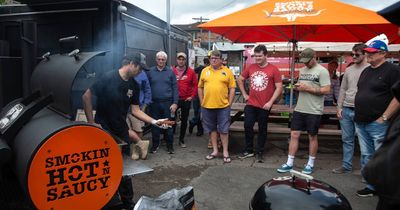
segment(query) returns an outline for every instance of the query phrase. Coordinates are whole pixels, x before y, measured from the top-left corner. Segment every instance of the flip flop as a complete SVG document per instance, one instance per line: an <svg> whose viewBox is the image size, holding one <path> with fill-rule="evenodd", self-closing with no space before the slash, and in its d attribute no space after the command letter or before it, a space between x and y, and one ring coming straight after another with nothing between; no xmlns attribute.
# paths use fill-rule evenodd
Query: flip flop
<svg viewBox="0 0 400 210"><path fill-rule="evenodd" d="M223 157L223 162L226 163L231 163L231 161L232 161L230 157L229 156L227 157Z"/></svg>
<svg viewBox="0 0 400 210"><path fill-rule="evenodd" d="M207 160L211 160L216 158L218 156L210 154L206 156L205 159Z"/></svg>

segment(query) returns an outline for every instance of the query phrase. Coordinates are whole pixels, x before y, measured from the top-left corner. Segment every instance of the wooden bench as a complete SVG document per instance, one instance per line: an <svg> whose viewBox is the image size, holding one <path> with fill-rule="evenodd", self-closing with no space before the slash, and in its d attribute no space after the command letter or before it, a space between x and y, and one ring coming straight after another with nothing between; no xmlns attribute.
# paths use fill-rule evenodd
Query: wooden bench
<svg viewBox="0 0 400 210"><path fill-rule="evenodd" d="M272 115L269 115L269 122L278 123L289 123L289 116L274 115L270 114ZM236 111L232 111L231 114L231 118L233 122L231 123L238 121L242 121L244 120L244 116L241 112L240 115L242 116L234 116L238 113Z"/></svg>
<svg viewBox="0 0 400 210"><path fill-rule="evenodd" d="M282 113L292 113L294 108L290 109L287 105L278 104L274 104L270 112L269 119L270 117L269 122L278 123L286 123L290 124L290 119L286 116L281 116ZM339 129L339 121L337 117L336 116L336 110L337 110L335 106L325 106L323 112L323 114L321 118L321 124L324 125L337 125ZM235 122L236 121L243 121L244 109L246 105L245 103L233 103L231 107L231 124Z"/></svg>
<svg viewBox="0 0 400 210"><path fill-rule="evenodd" d="M268 133L281 134L290 134L290 128L283 126L278 126L273 124L269 124L268 127ZM333 136L340 136L341 134L341 130L334 129L320 128L318 134L318 135ZM230 130L232 132L244 132L244 122L242 121L235 121L232 125L231 123ZM258 132L258 125L256 122L253 128L255 132ZM302 134L306 134L306 132L302 132Z"/></svg>

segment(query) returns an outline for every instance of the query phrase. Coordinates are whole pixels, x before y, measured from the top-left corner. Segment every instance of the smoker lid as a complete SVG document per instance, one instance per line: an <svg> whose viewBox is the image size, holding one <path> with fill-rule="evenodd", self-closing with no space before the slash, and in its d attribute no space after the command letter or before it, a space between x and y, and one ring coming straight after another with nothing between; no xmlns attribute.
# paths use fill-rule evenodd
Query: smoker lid
<svg viewBox="0 0 400 210"><path fill-rule="evenodd" d="M43 95L52 95L54 102L51 106L60 112L66 115L70 115L72 113L71 106L71 99L72 87L75 79L78 72L84 64L94 57L99 55L103 55L107 52L103 51L98 51L96 52L83 52L77 54L78 58L77 60L74 56L69 56L66 54L56 54L51 56L47 59L43 59L36 67L32 75L31 81L31 85L32 91L39 91Z"/></svg>
<svg viewBox="0 0 400 210"><path fill-rule="evenodd" d="M278 177L270 180L263 184L256 192L250 202L250 210L267 210L290 209L327 210L325 209L336 210L352 210L351 206L347 199L336 189L328 184L318 180L308 180L300 178L295 178L288 176L283 177Z"/></svg>

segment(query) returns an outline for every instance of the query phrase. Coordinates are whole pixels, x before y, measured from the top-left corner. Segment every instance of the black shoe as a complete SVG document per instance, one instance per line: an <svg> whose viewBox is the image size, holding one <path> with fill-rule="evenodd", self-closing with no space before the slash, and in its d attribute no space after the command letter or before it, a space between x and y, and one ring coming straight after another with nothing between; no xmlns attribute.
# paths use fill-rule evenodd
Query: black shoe
<svg viewBox="0 0 400 210"><path fill-rule="evenodd" d="M361 190L357 191L357 195L360 197L371 197L375 195L376 193L376 191L370 189L366 187L367 188L365 188Z"/></svg>
<svg viewBox="0 0 400 210"><path fill-rule="evenodd" d="M203 135L203 131L198 131L196 134L196 136L202 136Z"/></svg>
<svg viewBox="0 0 400 210"><path fill-rule="evenodd" d="M255 156L254 155L254 153L252 152L248 152L246 151L244 152L238 156L239 159L243 159L247 158Z"/></svg>
<svg viewBox="0 0 400 210"><path fill-rule="evenodd" d="M167 152L168 150L168 154L175 154L173 147L168 147Z"/></svg>
<svg viewBox="0 0 400 210"><path fill-rule="evenodd" d="M189 130L188 128L189 134L192 134L193 132L193 128L195 127L195 123L194 125L193 123L189 121Z"/></svg>
<svg viewBox="0 0 400 210"><path fill-rule="evenodd" d="M157 151L159 147L157 146L158 147L153 147L150 149L150 153L155 154Z"/></svg>
<svg viewBox="0 0 400 210"><path fill-rule="evenodd" d="M197 134L195 135L200 136L202 136L204 132L203 125L202 127L202 122L199 122L197 125Z"/></svg>
<svg viewBox="0 0 400 210"><path fill-rule="evenodd" d="M332 170L332 173L336 174L340 174L351 173L352 171L351 169L347 169L342 166L338 168Z"/></svg>
<svg viewBox="0 0 400 210"><path fill-rule="evenodd" d="M180 139L179 144L181 147L182 148L186 148L187 147L184 141L182 139L181 141Z"/></svg>
<svg viewBox="0 0 400 210"><path fill-rule="evenodd" d="M257 152L256 157L258 163L263 163L264 162L264 158L262 153L258 153Z"/></svg>
<svg viewBox="0 0 400 210"><path fill-rule="evenodd" d="M135 203L133 202L123 202L123 204L121 204L120 208L124 210L133 210L135 206Z"/></svg>

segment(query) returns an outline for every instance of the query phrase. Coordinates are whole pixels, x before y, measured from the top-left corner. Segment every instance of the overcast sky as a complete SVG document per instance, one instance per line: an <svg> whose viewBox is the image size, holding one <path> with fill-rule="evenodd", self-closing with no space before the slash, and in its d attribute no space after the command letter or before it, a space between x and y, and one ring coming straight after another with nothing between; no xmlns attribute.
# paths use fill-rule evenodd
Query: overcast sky
<svg viewBox="0 0 400 210"><path fill-rule="evenodd" d="M208 18L211 20L234 12L248 7L257 3L262 2L262 0L170 0L171 4L171 24L187 24L197 22L191 18L197 18L201 17ZM166 20L166 0L125 0L164 20ZM371 10L378 11L398 1L399 0L340 0L338 1L343 2Z"/></svg>

